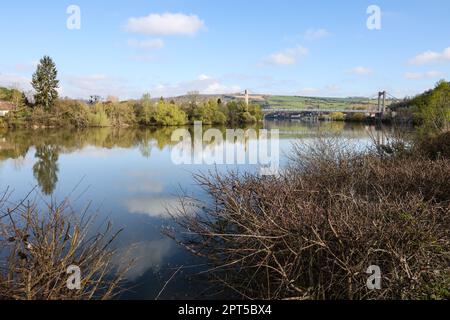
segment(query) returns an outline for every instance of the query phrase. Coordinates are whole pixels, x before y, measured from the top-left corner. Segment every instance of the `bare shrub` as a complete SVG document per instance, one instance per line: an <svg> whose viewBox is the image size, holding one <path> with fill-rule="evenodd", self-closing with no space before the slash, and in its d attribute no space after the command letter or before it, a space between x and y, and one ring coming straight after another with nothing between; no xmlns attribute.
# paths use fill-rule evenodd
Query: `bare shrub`
<svg viewBox="0 0 450 320"><path fill-rule="evenodd" d="M383 157L380 152L355 153L331 141L323 141L310 146L296 145L291 165L279 177L264 178L250 174L240 175L231 173L223 177L218 174L196 176L198 183L203 186L214 203L193 200L173 215L181 229L166 230L167 234L193 253L208 258L212 265L209 273L212 279L238 293L241 297L256 299L441 299L450 297L450 159L432 160L411 155L406 152L397 157L391 147L386 146ZM380 290L368 290L366 269L372 265L380 266L382 273L382 286ZM186 207L197 207L196 214Z"/></svg>
<svg viewBox="0 0 450 320"><path fill-rule="evenodd" d="M418 151L421 152L427 156L434 159L439 158L450 158L450 130L436 135L429 138L420 140L418 144Z"/></svg>
<svg viewBox="0 0 450 320"><path fill-rule="evenodd" d="M114 252L110 247L119 232L112 232L112 227L109 223L102 227L103 231L92 234L93 217L87 217L87 211L78 216L71 212L67 201L60 204L51 203L46 210L39 210L35 203L25 200L9 209L7 207L7 193L0 201L0 299L27 300L71 300L110 299L117 294L122 276L128 267L118 270L111 263ZM70 276L67 272L69 266L78 266L81 271L81 289L70 290L67 285L67 281Z"/></svg>

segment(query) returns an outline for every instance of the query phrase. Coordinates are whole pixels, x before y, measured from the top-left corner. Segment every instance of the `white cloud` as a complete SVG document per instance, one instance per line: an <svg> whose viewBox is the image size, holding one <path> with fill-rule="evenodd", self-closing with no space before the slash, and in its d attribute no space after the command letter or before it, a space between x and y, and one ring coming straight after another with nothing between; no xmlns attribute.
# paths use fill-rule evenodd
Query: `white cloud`
<svg viewBox="0 0 450 320"><path fill-rule="evenodd" d="M160 49L164 47L164 43L163 40L159 39L151 39L143 40L129 39L128 42L128 46L137 48L146 49Z"/></svg>
<svg viewBox="0 0 450 320"><path fill-rule="evenodd" d="M439 71L428 71L426 72L409 72L405 73L405 78L412 80L430 79L435 78L443 77L446 75L445 74Z"/></svg>
<svg viewBox="0 0 450 320"><path fill-rule="evenodd" d="M208 94L218 94L235 93L241 91L241 88L238 86L227 86L222 84L218 82L214 82L209 85L204 89L200 91L201 93Z"/></svg>
<svg viewBox="0 0 450 320"><path fill-rule="evenodd" d="M196 15L188 15L180 13L172 14L174 13L165 13L163 14L153 14L143 17L133 17L128 19L125 29L130 32L153 35L159 35L163 36L170 35L185 35L194 36L201 30L205 28L205 23Z"/></svg>
<svg viewBox="0 0 450 320"><path fill-rule="evenodd" d="M164 96L166 97L183 95L191 91L197 91L203 94L218 94L235 93L241 91L240 86L234 84L230 84L224 83L222 80L203 74L193 80L176 83L161 83L155 86L151 89L151 93L155 96Z"/></svg>
<svg viewBox="0 0 450 320"><path fill-rule="evenodd" d="M124 276L127 280L134 281L145 274L150 269L158 269L169 254L172 248L172 242L168 239L161 239L163 240L148 241L136 243L125 247L119 248L116 255L114 255L112 262L116 267L122 268L128 266L130 261L134 261L133 266L126 272Z"/></svg>
<svg viewBox="0 0 450 320"><path fill-rule="evenodd" d="M126 206L129 212L133 214L143 214L147 215L151 217L157 217L166 218L170 217L168 210L178 204L178 199L174 197L161 198L155 197L156 198L146 197L142 197L138 198L133 198L126 201Z"/></svg>
<svg viewBox="0 0 450 320"><path fill-rule="evenodd" d="M210 76L203 74L202 74L198 76L198 80L203 81L210 80L211 78Z"/></svg>
<svg viewBox="0 0 450 320"><path fill-rule="evenodd" d="M450 61L450 47L448 47L442 52L427 51L416 56L409 61L410 64L421 65L435 62Z"/></svg>
<svg viewBox="0 0 450 320"><path fill-rule="evenodd" d="M153 218L171 218L171 213L176 213L184 209L188 213L195 213L195 207L187 205L183 207L183 201L188 200L173 196L156 196L148 195L146 196L136 197L128 200L124 203L129 213L134 214L139 214L146 215Z"/></svg>
<svg viewBox="0 0 450 320"><path fill-rule="evenodd" d="M321 28L319 29L308 29L305 33L304 38L309 41L316 40L329 36L331 34L325 29Z"/></svg>
<svg viewBox="0 0 450 320"><path fill-rule="evenodd" d="M365 67L360 66L355 68L354 68L347 71L347 73L357 75L371 75L373 73L372 69Z"/></svg>
<svg viewBox="0 0 450 320"><path fill-rule="evenodd" d="M33 62L21 63L16 64L15 69L18 72L33 72L37 67L39 63L39 61L31 61Z"/></svg>
<svg viewBox="0 0 450 320"><path fill-rule="evenodd" d="M68 96L74 98L87 98L91 95L98 95L104 97L111 95L117 96L124 99L140 95L140 91L135 88L132 88L128 85L126 80L116 77L109 76L104 74L94 74L90 75L71 75L63 77L61 83L61 87L62 89L60 94L63 96Z"/></svg>
<svg viewBox="0 0 450 320"><path fill-rule="evenodd" d="M31 79L27 78L28 77L21 76L14 74L4 74L0 73L0 86L7 87L13 87L24 90L31 90Z"/></svg>
<svg viewBox="0 0 450 320"><path fill-rule="evenodd" d="M309 51L308 49L299 45L298 47L287 49L281 52L275 53L269 56L263 60L263 64L268 65L291 65L296 64L298 59L307 55L308 55Z"/></svg>

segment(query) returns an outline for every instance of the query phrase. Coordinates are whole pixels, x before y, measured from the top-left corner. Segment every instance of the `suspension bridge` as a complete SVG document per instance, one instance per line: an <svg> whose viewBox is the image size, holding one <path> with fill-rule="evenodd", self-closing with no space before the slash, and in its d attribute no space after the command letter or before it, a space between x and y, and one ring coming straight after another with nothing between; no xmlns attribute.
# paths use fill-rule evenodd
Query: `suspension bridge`
<svg viewBox="0 0 450 320"><path fill-rule="evenodd" d="M400 100L398 99L386 91L381 91L376 94L366 99L370 102L374 102L371 109L368 102L366 109L360 108L348 109L350 108L340 109L335 108L331 109L323 108L319 106L303 108L263 108L262 111L265 118L285 118L283 119L292 118L317 119L321 117L329 115L333 113L341 113L345 115L362 114L374 118L382 118L389 110L389 104ZM250 99L248 89L242 94L247 104L248 104Z"/></svg>

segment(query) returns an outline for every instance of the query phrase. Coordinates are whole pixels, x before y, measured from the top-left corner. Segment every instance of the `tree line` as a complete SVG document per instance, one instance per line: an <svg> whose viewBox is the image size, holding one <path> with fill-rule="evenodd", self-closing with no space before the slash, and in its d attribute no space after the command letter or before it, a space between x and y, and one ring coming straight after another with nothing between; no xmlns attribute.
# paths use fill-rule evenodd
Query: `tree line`
<svg viewBox="0 0 450 320"><path fill-rule="evenodd" d="M16 90L12 91L14 95L16 109L8 114L4 120L4 126L11 127L119 127L142 126L176 126L192 124L196 121L200 121L207 125L236 125L257 123L263 119L260 106L252 104L248 105L243 101L231 101L227 103L222 102L221 99L199 102L194 99L188 102L178 103L172 100L168 101L162 98L157 101L153 100L149 94L144 94L141 99L136 100L120 101L116 98L110 97L104 102L97 96L93 96L88 102L66 98L60 98L58 94L59 82L57 78L58 72L55 64L50 57L46 56L41 59L36 71L33 75L31 83L35 92L32 98Z"/></svg>

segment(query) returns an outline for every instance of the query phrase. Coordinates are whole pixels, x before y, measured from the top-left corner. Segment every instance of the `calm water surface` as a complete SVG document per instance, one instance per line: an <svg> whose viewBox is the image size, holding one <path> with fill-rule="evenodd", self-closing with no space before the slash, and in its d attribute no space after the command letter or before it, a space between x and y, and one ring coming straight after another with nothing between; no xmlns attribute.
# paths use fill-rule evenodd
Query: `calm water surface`
<svg viewBox="0 0 450 320"><path fill-rule="evenodd" d="M204 290L206 286L198 277L192 278L192 274L202 270L203 261L192 257L161 233L161 227L172 224L166 209L177 205L180 189L202 198L202 193L193 181L192 174L216 169L221 172L231 169L242 171L256 171L256 166L244 165L236 166L174 165L170 157L175 144L170 141L174 128L158 129L99 129L75 130L24 130L0 131L0 192L10 188L12 202L22 199L35 185L37 192L31 196L42 205L51 200L59 201L70 195L73 207L80 210L91 201L91 212L98 215L97 221L111 220L117 229L125 228L117 244L119 252L127 252L130 256L138 259L134 267L127 275L127 290L121 298L154 299L169 278L181 266L185 266L170 283L161 295L161 299L208 298L213 293ZM380 132L373 127L340 123L329 123L311 124L299 122L268 121L263 126L268 129L280 129L281 162L285 164L287 155L293 143L299 139L309 141L320 135L337 135L342 139L348 139L361 148L371 143L370 132Z"/></svg>

